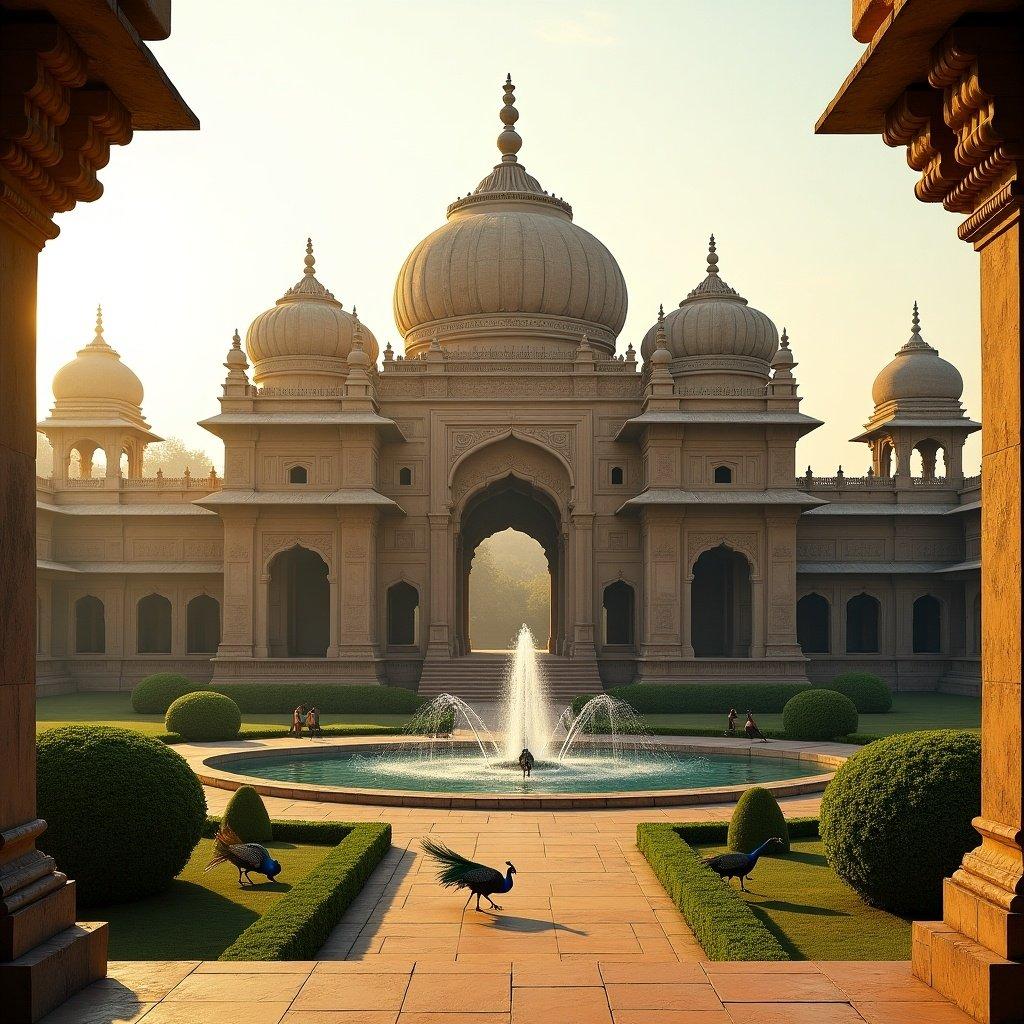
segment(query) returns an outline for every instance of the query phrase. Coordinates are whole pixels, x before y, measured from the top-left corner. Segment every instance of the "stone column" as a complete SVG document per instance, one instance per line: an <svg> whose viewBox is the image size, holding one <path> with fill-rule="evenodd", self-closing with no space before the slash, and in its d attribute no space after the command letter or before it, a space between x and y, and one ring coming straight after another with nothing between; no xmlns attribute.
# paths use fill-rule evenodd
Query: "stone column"
<svg viewBox="0 0 1024 1024"><path fill-rule="evenodd" d="M570 516L574 533L574 587L576 595L573 646L573 657L579 659L591 659L596 657L594 634L594 586L593 513L575 513Z"/></svg>
<svg viewBox="0 0 1024 1024"><path fill-rule="evenodd" d="M339 656L339 645L338 641L340 608L339 601L339 588L337 576L333 573L328 575L329 593L329 644L327 649L326 658L335 659Z"/></svg>
<svg viewBox="0 0 1024 1024"><path fill-rule="evenodd" d="M681 642L682 658L692 660L695 656L692 640L692 586L694 578L693 573L687 570L683 576L681 614Z"/></svg>
<svg viewBox="0 0 1024 1024"><path fill-rule="evenodd" d="M764 582L761 576L752 576L750 581L751 585L751 635L750 658L756 659L765 657L764 628L765 613L764 600Z"/></svg>
<svg viewBox="0 0 1024 1024"><path fill-rule="evenodd" d="M429 557L430 615L425 660L432 661L438 660L447 661L451 659L449 610L452 581L451 565L453 544L450 534L450 515L432 513L427 515L430 526Z"/></svg>
<svg viewBox="0 0 1024 1024"><path fill-rule="evenodd" d="M271 577L268 573L263 573L258 576L257 591L254 656L259 659L269 658L269 592Z"/></svg>

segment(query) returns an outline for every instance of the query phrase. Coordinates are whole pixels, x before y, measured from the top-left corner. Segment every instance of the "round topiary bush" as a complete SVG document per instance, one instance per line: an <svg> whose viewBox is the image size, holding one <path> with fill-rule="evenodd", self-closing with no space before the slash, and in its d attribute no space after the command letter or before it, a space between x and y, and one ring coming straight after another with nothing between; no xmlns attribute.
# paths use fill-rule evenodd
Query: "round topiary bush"
<svg viewBox="0 0 1024 1024"><path fill-rule="evenodd" d="M241 713L236 703L228 697L218 693L207 691L187 694L175 700L168 709L165 718L165 727L168 732L176 733L187 741L207 741L232 739L238 735L241 722Z"/></svg>
<svg viewBox="0 0 1024 1024"><path fill-rule="evenodd" d="M138 683L133 690L131 698L134 711L141 714L166 714L169 707L176 699L187 694L207 689L206 684L194 682L177 673L163 672L150 675Z"/></svg>
<svg viewBox="0 0 1024 1024"><path fill-rule="evenodd" d="M744 792L737 803L731 818L728 830L728 845L730 850L749 853L762 845L767 839L775 837L782 840L782 845L773 844L764 851L766 856L790 851L790 844L788 828L783 812L773 794L765 787L752 787Z"/></svg>
<svg viewBox="0 0 1024 1024"><path fill-rule="evenodd" d="M236 790L228 802L222 820L222 826L230 829L244 842L268 843L273 838L271 820L261 797L252 787L245 785Z"/></svg>
<svg viewBox="0 0 1024 1024"><path fill-rule="evenodd" d="M783 710L783 722L786 738L806 740L828 740L855 732L858 724L857 709L852 700L843 694L828 689L813 689L797 694L788 701Z"/></svg>
<svg viewBox="0 0 1024 1024"><path fill-rule="evenodd" d="M206 804L201 784L182 757L163 743L134 731L110 727L65 726L45 731L37 742L37 813L49 823L38 844L76 883L79 902L81 906L130 901L165 890L184 867L199 840L206 816Z"/></svg>
<svg viewBox="0 0 1024 1024"><path fill-rule="evenodd" d="M891 710L893 701L891 692L885 681L874 674L863 672L848 672L836 676L830 683L824 684L824 688L844 694L853 701L859 713L885 713Z"/></svg>
<svg viewBox="0 0 1024 1024"><path fill-rule="evenodd" d="M970 822L980 811L980 738L977 734L948 730L902 734L874 741L840 767L823 795L820 810L820 834L830 866L868 903L905 916L932 918L941 911L942 880L956 869L965 853L980 842Z"/></svg>

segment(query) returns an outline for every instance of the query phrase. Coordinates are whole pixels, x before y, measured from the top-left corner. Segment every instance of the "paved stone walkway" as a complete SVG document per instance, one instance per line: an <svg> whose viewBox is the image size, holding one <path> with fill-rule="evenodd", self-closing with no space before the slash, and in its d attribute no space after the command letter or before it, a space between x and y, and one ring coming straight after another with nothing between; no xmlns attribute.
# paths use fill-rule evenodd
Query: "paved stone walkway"
<svg viewBox="0 0 1024 1024"><path fill-rule="evenodd" d="M267 798L270 815L280 818L391 821L394 847L329 938L317 961L290 963L111 963L109 978L90 987L43 1020L47 1024L295 1024L875 1024L971 1024L971 1019L911 977L907 963L710 963L634 845L637 821L725 820L733 805L604 811L498 812L345 805ZM464 910L465 897L440 890L418 843L427 834L470 856L496 866L511 858L519 870L514 891L501 899L502 913ZM815 813L817 796L781 800L788 816ZM211 812L220 812L231 795L224 790L206 790Z"/></svg>

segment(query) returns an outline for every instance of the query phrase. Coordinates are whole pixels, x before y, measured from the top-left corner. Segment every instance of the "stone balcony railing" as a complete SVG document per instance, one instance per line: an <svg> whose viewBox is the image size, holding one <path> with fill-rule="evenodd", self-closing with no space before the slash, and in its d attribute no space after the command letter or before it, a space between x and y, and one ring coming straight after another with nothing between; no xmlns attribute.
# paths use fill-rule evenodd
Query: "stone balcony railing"
<svg viewBox="0 0 1024 1024"><path fill-rule="evenodd" d="M132 490L157 491L199 491L208 492L221 489L224 481L216 475L202 476L165 477L161 475L152 477L127 478L123 477L117 478L115 489L126 491ZM59 489L78 490L100 490L108 488L108 480L104 477L56 479L37 475L37 489L51 492Z"/></svg>
<svg viewBox="0 0 1024 1024"><path fill-rule="evenodd" d="M865 489L887 491L897 490L902 487L948 489L952 489L955 485L945 477L925 478L920 477L900 478L888 478L874 475L870 476L854 477L841 474L833 476L819 476L803 475L796 478L796 486L802 490L833 489Z"/></svg>

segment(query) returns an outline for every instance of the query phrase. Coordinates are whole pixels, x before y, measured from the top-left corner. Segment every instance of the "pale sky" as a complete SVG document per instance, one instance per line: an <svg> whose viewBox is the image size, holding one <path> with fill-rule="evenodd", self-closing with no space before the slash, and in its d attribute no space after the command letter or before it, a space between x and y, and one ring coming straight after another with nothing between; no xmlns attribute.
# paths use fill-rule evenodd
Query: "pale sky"
<svg viewBox="0 0 1024 1024"><path fill-rule="evenodd" d="M967 412L980 419L977 257L956 235L957 217L913 199L914 172L876 137L814 137L813 124L862 50L850 35L849 0L647 0L607 3L445 0L174 0L172 37L152 48L203 124L198 133L138 133L101 174L105 197L58 218L63 233L42 254L39 301L39 413L49 410L52 374L91 338L96 302L104 305L106 337L144 382L144 412L157 433L204 447L221 463L220 443L195 423L216 412L229 340L301 276L305 238L314 237L318 277L385 342L402 347L392 314L393 281L409 249L443 221L446 204L473 188L495 162L502 81L509 70L516 85L523 164L545 187L572 202L576 221L602 239L619 261L629 290L629 314L618 344L639 343L662 301L669 309L702 279L708 233L716 233L722 277L791 336L804 411L827 422L799 444L798 467L860 476L870 462L867 446L848 444L871 412L871 380L909 335L912 301L920 301L924 336L964 374ZM977 435L968 443L967 472L974 472L980 451Z"/></svg>

